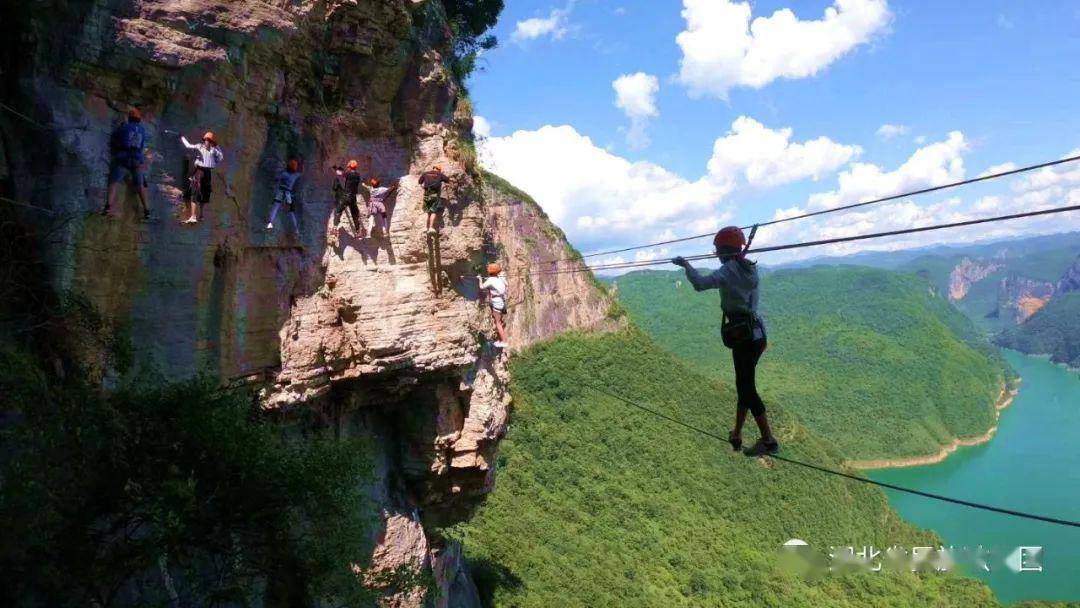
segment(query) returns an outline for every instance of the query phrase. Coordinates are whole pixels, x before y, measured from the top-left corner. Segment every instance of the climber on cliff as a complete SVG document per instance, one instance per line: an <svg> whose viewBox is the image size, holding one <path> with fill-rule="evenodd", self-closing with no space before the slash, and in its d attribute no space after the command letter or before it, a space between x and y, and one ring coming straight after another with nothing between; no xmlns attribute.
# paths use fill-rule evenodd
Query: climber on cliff
<svg viewBox="0 0 1080 608"><path fill-rule="evenodd" d="M387 202L399 185L397 180L384 185L378 176L373 176L366 187L368 192L368 211L373 223L368 231L373 237L378 227L381 235L389 235L389 222L387 216Z"/></svg>
<svg viewBox="0 0 1080 608"><path fill-rule="evenodd" d="M759 441L743 452L750 457L778 453L779 445L769 426L764 405L757 391L755 375L757 363L768 346L764 323L757 311L759 295L759 278L756 264L745 258L747 241L741 229L730 225L720 230L714 237L714 248L722 266L707 275L703 275L682 257L673 258L672 263L684 268L687 278L696 291L719 289L721 298L722 319L721 334L725 345L732 349L738 399L735 425L728 438L734 450L739 450L742 445L741 432L748 411L752 414L761 434Z"/></svg>
<svg viewBox="0 0 1080 608"><path fill-rule="evenodd" d="M480 290L488 295L494 325L499 339L493 344L497 348L505 348L507 344L507 337L503 319L507 309L506 304L506 298L508 290L508 284L506 279L502 274L502 269L499 263L490 263L487 267L488 278L478 278Z"/></svg>
<svg viewBox="0 0 1080 608"><path fill-rule="evenodd" d="M198 144L193 144L188 141L185 136L181 135L181 142L188 150L195 150L198 155L194 162L195 170L190 179L190 217L182 223L189 224L197 223L202 218L202 206L209 203L212 190L211 180L213 171L223 160L223 154L216 141L214 133L208 131L204 135L202 141Z"/></svg>
<svg viewBox="0 0 1080 608"><path fill-rule="evenodd" d="M142 206L144 219L149 219L150 213L148 205L147 184L144 169L144 153L147 136L145 129L141 123L142 119L140 109L133 108L128 111L127 120L113 131L110 142L110 150L111 154L108 181L108 190L106 203L100 214L104 216L110 215L110 210L115 204L120 184L127 173L131 176L132 184L137 191Z"/></svg>
<svg viewBox="0 0 1080 608"><path fill-rule="evenodd" d="M299 160L290 158L287 163L285 169L280 172L275 179L275 194L274 201L267 225L266 230L273 230L273 222L282 205L286 205L289 218L295 232L299 233L298 219L296 213L293 191L296 182L299 178L302 171Z"/></svg>
<svg viewBox="0 0 1080 608"><path fill-rule="evenodd" d="M437 218L444 208L444 203L441 192L442 185L450 180L442 171L440 165L435 165L432 169L421 174L418 179L424 191L423 206L428 216L427 223L427 234L432 235L437 234Z"/></svg>
<svg viewBox="0 0 1080 608"><path fill-rule="evenodd" d="M358 238L363 238L363 231L360 220L358 205L361 185L365 179L359 170L359 162L355 159L349 160L342 174L341 180L343 190L334 214L334 225L339 226L342 212L347 208L350 213L352 226Z"/></svg>

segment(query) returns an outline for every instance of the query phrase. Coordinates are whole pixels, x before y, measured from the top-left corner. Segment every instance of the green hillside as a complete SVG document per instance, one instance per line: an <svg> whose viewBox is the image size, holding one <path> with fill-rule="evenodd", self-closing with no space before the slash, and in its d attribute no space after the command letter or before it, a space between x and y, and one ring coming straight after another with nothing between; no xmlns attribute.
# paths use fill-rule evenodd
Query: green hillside
<svg viewBox="0 0 1080 608"><path fill-rule="evenodd" d="M777 564L776 548L793 536L815 545L932 543L930 536L901 522L877 489L774 462L765 463L732 453L729 447L655 418L585 388L590 382L656 406L673 416L718 433L726 430L735 396L731 387L692 371L637 330L631 329L613 335L565 335L516 357L512 362L514 419L500 451L498 486L473 520L452 532L462 540L486 605L523 607L576 606L841 606L997 606L986 586L952 575L872 574L833 575L812 583L782 570ZM837 467L842 459L834 444L816 438L778 406L774 411L778 433L787 455Z"/></svg>
<svg viewBox="0 0 1080 608"><path fill-rule="evenodd" d="M942 298L931 294L925 281L915 276L859 267L819 267L770 273L763 278L762 308L771 342L759 369L759 385L767 404L782 404L813 432L833 443L841 454L853 460L903 457L932 454L953 438L983 434L994 421L994 406L1005 376L1004 364L969 321ZM719 299L717 293L695 293L680 272L651 271L627 274L616 281L620 300L636 323L656 341L701 374L728 382L732 379L730 353L719 340Z"/></svg>
<svg viewBox="0 0 1080 608"><path fill-rule="evenodd" d="M1003 346L1029 353L1050 355L1052 360L1076 368L1080 368L1080 291L1052 297L1047 306L1028 319L1025 323L1005 331L996 341Z"/></svg>

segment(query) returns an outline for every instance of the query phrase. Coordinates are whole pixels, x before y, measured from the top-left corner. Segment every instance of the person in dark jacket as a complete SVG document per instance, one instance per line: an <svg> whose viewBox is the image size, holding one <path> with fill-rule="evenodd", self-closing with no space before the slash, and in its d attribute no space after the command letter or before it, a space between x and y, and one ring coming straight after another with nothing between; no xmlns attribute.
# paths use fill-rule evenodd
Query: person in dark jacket
<svg viewBox="0 0 1080 608"><path fill-rule="evenodd" d="M145 129L141 123L142 117L139 109L133 108L128 111L127 120L113 131L110 143L110 160L107 201L100 214L110 216L110 209L115 206L120 183L124 180L125 176L130 175L133 185L137 190L142 207L144 219L149 219L150 213L148 204L147 183L144 170L144 155L147 137Z"/></svg>
<svg viewBox="0 0 1080 608"><path fill-rule="evenodd" d="M357 237L363 238L363 227L360 221L360 214L358 204L360 193L360 187L364 180L359 170L359 161L350 159L343 171L339 166L334 169L339 174L335 181L335 199L336 205L334 215L334 225L339 226L341 216L345 209L349 211L352 226Z"/></svg>
<svg viewBox="0 0 1080 608"><path fill-rule="evenodd" d="M707 275L703 275L682 257L673 258L672 263L684 268L687 278L697 292L717 288L720 292L724 323L721 329L725 342L732 350L738 400L734 429L729 433L729 441L735 451L742 447L742 429L748 412L752 414L761 434L759 441L744 451L749 457L778 453L779 445L771 430L766 413L765 406L756 388L756 365L768 346L764 322L758 313L759 277L756 264L746 259L744 253L747 242L742 230L734 226L722 228L714 237L714 247L722 266Z"/></svg>
<svg viewBox="0 0 1080 608"><path fill-rule="evenodd" d="M430 170L425 172L419 176L419 182L423 189L423 206L428 215L427 224L427 234L434 235L437 231L437 220L444 207L444 203L441 192L443 184L451 180L443 173L440 165L436 165Z"/></svg>

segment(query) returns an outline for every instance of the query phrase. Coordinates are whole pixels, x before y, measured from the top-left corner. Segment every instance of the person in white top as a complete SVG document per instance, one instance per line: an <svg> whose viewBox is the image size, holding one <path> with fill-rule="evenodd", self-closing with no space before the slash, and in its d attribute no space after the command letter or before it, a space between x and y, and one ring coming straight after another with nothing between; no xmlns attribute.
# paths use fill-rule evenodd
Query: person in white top
<svg viewBox="0 0 1080 608"><path fill-rule="evenodd" d="M506 300L508 285L506 278L501 275L502 269L498 263L492 263L487 266L487 272L489 276L485 279L478 277L480 289L488 294L493 319L499 340L493 344L498 348L505 348L507 344L507 338L503 318L506 312Z"/></svg>
<svg viewBox="0 0 1080 608"><path fill-rule="evenodd" d="M198 156L194 162L195 170L190 179L190 217L183 223L188 224L197 223L202 215L200 206L209 203L212 188L211 183L212 172L223 160L223 154L216 141L214 133L207 131L199 144L192 144L182 135L181 142L187 149L195 150Z"/></svg>

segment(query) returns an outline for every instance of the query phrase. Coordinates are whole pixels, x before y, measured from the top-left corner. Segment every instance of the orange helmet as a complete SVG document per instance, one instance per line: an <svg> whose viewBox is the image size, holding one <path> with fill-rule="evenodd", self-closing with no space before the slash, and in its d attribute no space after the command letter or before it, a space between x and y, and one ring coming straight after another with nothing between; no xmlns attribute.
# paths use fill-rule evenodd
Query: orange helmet
<svg viewBox="0 0 1080 608"><path fill-rule="evenodd" d="M441 172L442 170L442 169L441 165L434 165L432 170L437 172Z"/></svg>
<svg viewBox="0 0 1080 608"><path fill-rule="evenodd" d="M370 185L374 187L378 187L380 183L380 179L376 176L372 176L370 179Z"/></svg>
<svg viewBox="0 0 1080 608"><path fill-rule="evenodd" d="M138 108L134 108L129 109L128 114L128 120L131 122L141 122L142 117L141 112Z"/></svg>
<svg viewBox="0 0 1080 608"><path fill-rule="evenodd" d="M746 238L741 229L736 226L727 226L718 231L714 238L714 247L718 249L724 247L733 248L740 251L746 246Z"/></svg>
<svg viewBox="0 0 1080 608"><path fill-rule="evenodd" d="M299 161L296 159L289 159L286 166L288 172L294 173L299 171Z"/></svg>
<svg viewBox="0 0 1080 608"><path fill-rule="evenodd" d="M354 170L358 168L359 164L357 160L349 160L346 166L348 170Z"/></svg>
<svg viewBox="0 0 1080 608"><path fill-rule="evenodd" d="M207 131L204 135L202 139L205 141L208 140L213 143L216 143L216 139L214 133L210 131Z"/></svg>
<svg viewBox="0 0 1080 608"><path fill-rule="evenodd" d="M495 276L501 273L502 271L501 265L497 263L491 263L487 265L487 273L491 276Z"/></svg>

